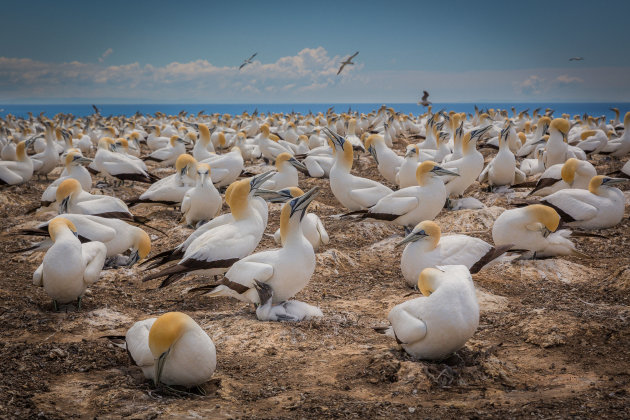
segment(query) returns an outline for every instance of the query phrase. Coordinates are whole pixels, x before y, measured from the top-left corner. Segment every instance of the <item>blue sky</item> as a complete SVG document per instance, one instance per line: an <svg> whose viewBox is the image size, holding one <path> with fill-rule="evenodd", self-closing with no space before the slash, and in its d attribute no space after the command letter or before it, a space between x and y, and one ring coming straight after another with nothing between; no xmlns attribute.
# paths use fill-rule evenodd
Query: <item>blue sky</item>
<svg viewBox="0 0 630 420"><path fill-rule="evenodd" d="M587 6L574 2L521 2L516 4L500 1L469 2L369 1L268 2L134 1L85 2L73 1L16 1L3 5L4 20L0 32L0 103L84 102L121 103L148 102L211 102L226 103L251 102L413 102L421 89L428 89L434 101L630 101L630 32L622 24L630 12L630 1L616 1ZM340 60L358 50L355 67L347 67L339 78L335 74ZM259 52L253 64L238 72L239 63L254 52ZM583 56L585 61L569 62L571 56Z"/></svg>

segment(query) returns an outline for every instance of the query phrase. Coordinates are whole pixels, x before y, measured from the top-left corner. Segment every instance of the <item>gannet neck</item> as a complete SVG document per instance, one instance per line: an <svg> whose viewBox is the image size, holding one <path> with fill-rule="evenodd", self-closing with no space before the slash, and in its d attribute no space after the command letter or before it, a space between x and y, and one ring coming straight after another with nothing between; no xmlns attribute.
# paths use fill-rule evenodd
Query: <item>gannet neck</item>
<svg viewBox="0 0 630 420"><path fill-rule="evenodd" d="M570 185L574 184L573 183L575 178L575 174L577 170L579 165L579 161L574 158L569 158L563 165L561 169L561 177L563 181Z"/></svg>
<svg viewBox="0 0 630 420"><path fill-rule="evenodd" d="M435 268L426 268L419 274L418 284L418 288L424 296L429 296L438 288L440 283L440 279L442 272Z"/></svg>

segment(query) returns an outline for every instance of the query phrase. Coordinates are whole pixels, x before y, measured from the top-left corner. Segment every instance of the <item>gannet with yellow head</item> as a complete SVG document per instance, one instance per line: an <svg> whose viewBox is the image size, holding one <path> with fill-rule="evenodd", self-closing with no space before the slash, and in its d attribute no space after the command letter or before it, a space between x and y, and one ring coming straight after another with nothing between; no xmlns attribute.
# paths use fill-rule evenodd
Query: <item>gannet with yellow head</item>
<svg viewBox="0 0 630 420"><path fill-rule="evenodd" d="M16 149L16 161L0 161L0 185L17 185L28 181L32 178L33 172L33 161L28 156L26 152L27 144L29 145L35 140L32 138L27 141L22 141L17 144Z"/></svg>
<svg viewBox="0 0 630 420"><path fill-rule="evenodd" d="M145 164L139 159L133 156L117 153L116 141L109 137L104 137L99 140L98 148L93 161L89 167L107 176L115 178L121 181L129 180L147 183L152 183L160 179L148 172Z"/></svg>
<svg viewBox="0 0 630 420"><path fill-rule="evenodd" d="M211 172L210 164L200 163L196 165L197 185L186 192L181 203L182 221L189 226L202 225L217 216L221 210L222 202L221 196L210 180Z"/></svg>
<svg viewBox="0 0 630 420"><path fill-rule="evenodd" d="M196 179L195 170L197 163L193 156L186 154L182 154L177 159L175 165L175 173L161 179L153 184L136 200L131 200L128 204L132 206L140 204L151 204L171 206L175 206L180 204L186 192L195 185Z"/></svg>
<svg viewBox="0 0 630 420"><path fill-rule="evenodd" d="M558 164L546 169L539 179L535 187L528 195L546 196L563 189L575 188L582 189L587 189L591 179L597 175L596 169L590 162L576 159L577 158L570 158L563 164Z"/></svg>
<svg viewBox="0 0 630 420"><path fill-rule="evenodd" d="M92 188L92 179L90 173L84 166L92 162L92 159L86 158L77 150L70 150L66 155L64 159L65 165L64 171L59 178L49 185L43 193L41 199L41 206L48 206L56 201L56 191L58 186L65 180L69 178L73 178L79 181L83 190L88 191Z"/></svg>
<svg viewBox="0 0 630 420"><path fill-rule="evenodd" d="M442 163L443 168L449 170L456 170L460 176L445 178L445 186L448 197L461 197L464 193L475 181L483 170L484 162L483 156L477 149L476 142L486 134L490 127L489 125L484 128L464 133L461 143L462 153L461 158Z"/></svg>
<svg viewBox="0 0 630 420"><path fill-rule="evenodd" d="M384 137L378 134L370 134L365 141L365 146L376 162L380 174L390 183L396 183L396 176L403 162L403 158L390 149L385 142Z"/></svg>
<svg viewBox="0 0 630 420"><path fill-rule="evenodd" d="M268 180L263 184L262 188L275 190L298 186L298 171L307 172L307 167L290 154L285 152L278 155L275 164L277 172Z"/></svg>
<svg viewBox="0 0 630 420"><path fill-rule="evenodd" d="M52 220L48 225L49 234L53 243L46 253L42 263L33 274L33 284L44 287L47 294L53 299L53 303L56 311L59 303L64 304L78 299L78 306L80 310L81 298L87 287L97 281L105 261L107 250L105 245L100 242L81 243L77 236L77 229L70 220L61 217Z"/></svg>
<svg viewBox="0 0 630 420"><path fill-rule="evenodd" d="M391 327L380 331L396 340L408 354L418 359L439 360L460 349L474 334L479 324L479 309L474 285L470 273L464 265L450 265L436 268L427 268L422 271L417 280L418 288L424 296L410 300L395 306L389 313L388 317Z"/></svg>
<svg viewBox="0 0 630 420"><path fill-rule="evenodd" d="M186 153L186 145L190 143L190 140L184 136L183 138L177 135L172 135L168 145L160 149L154 151L148 156L144 158L145 161L150 160L158 162L164 166L169 166L174 164L180 155Z"/></svg>
<svg viewBox="0 0 630 420"><path fill-rule="evenodd" d="M105 195L93 195L83 190L79 181L73 178L68 178L60 183L56 192L56 203L60 214L69 213L92 215L110 218L116 218L130 220L137 220L129 210L126 204L118 198Z"/></svg>

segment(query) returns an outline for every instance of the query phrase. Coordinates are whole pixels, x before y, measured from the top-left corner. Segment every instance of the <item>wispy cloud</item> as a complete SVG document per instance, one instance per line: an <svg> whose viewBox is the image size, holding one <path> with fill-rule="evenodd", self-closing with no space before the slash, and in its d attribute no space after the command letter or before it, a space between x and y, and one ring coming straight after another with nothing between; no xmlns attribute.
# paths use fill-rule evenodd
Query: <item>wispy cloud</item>
<svg viewBox="0 0 630 420"><path fill-rule="evenodd" d="M112 48L108 48L98 59L98 61L102 63L105 59L106 58L113 53L113 49Z"/></svg>
<svg viewBox="0 0 630 420"><path fill-rule="evenodd" d="M75 61L62 63L37 61L27 58L0 57L0 103L57 102L98 99L109 103L166 102L192 103L227 102L414 102L422 89L430 90L433 101L440 102L467 101L472 102L495 101L618 101L630 98L630 68L547 68L502 71L490 70L447 72L431 71L371 71L358 60L356 65L346 67L341 76L335 76L342 56L332 56L322 47L302 49L294 55L282 57L272 63L265 63L258 59L239 71L237 66L218 66L207 60L175 62L160 66L135 62L121 65L106 65L102 61L89 63ZM109 48L100 58L111 55Z"/></svg>

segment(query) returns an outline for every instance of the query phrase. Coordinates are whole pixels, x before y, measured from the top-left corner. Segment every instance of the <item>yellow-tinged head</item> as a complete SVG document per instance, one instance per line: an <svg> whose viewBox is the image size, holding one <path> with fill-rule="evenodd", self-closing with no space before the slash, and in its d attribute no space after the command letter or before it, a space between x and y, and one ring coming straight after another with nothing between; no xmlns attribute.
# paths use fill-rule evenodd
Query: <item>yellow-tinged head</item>
<svg viewBox="0 0 630 420"><path fill-rule="evenodd" d="M556 129L560 132L565 136L567 135L570 129L570 124L568 120L561 118L557 118L552 121L551 120L550 128Z"/></svg>
<svg viewBox="0 0 630 420"><path fill-rule="evenodd" d="M210 140L210 133L208 128L206 124L199 124L198 127L200 138L201 139L207 142L208 141Z"/></svg>
<svg viewBox="0 0 630 420"><path fill-rule="evenodd" d="M143 229L137 229L136 242L135 246L137 249L138 256L140 260L146 258L149 254L151 250L151 241L149 236Z"/></svg>
<svg viewBox="0 0 630 420"><path fill-rule="evenodd" d="M301 142L306 142L308 141L308 137L305 135L303 134L298 136L298 142L303 141Z"/></svg>
<svg viewBox="0 0 630 420"><path fill-rule="evenodd" d="M273 141L278 142L280 139L277 135L273 134L269 134L268 137Z"/></svg>
<svg viewBox="0 0 630 420"><path fill-rule="evenodd" d="M522 146L526 141L527 139L525 133L521 132L519 132L518 135L520 141Z"/></svg>
<svg viewBox="0 0 630 420"><path fill-rule="evenodd" d="M192 143L196 142L197 138L197 135L193 132L188 132L185 136L188 141Z"/></svg>
<svg viewBox="0 0 630 420"><path fill-rule="evenodd" d="M242 179L231 184L228 190L232 187L228 194L226 190L226 201L230 208L234 219L238 220L244 218L248 205L248 196L251 190L250 181L249 179Z"/></svg>
<svg viewBox="0 0 630 420"><path fill-rule="evenodd" d="M596 134L596 131L594 130L586 130L582 132L580 136L581 140L584 140Z"/></svg>
<svg viewBox="0 0 630 420"><path fill-rule="evenodd" d="M538 119L537 127L538 126L547 125L551 124L551 119L548 117L545 116Z"/></svg>
<svg viewBox="0 0 630 420"><path fill-rule="evenodd" d="M66 154L65 159L65 166L68 167L73 161L76 155L77 156L81 156L81 153L73 150L72 149Z"/></svg>
<svg viewBox="0 0 630 420"><path fill-rule="evenodd" d="M416 178L419 186L423 186L426 182L429 175L434 168L438 164L432 161L424 161L417 167L416 172Z"/></svg>
<svg viewBox="0 0 630 420"><path fill-rule="evenodd" d="M575 174L578 168L579 163L578 159L574 158L569 158L563 165L561 169L561 177L563 181L570 185L574 182Z"/></svg>
<svg viewBox="0 0 630 420"><path fill-rule="evenodd" d="M598 175L593 177L589 183L589 191L594 194L597 194L599 189L603 182L606 177L603 175Z"/></svg>
<svg viewBox="0 0 630 420"><path fill-rule="evenodd" d="M184 333L188 331L196 322L187 315L180 312L170 312L160 316L153 324L149 332L149 348L154 357L157 358L170 349Z"/></svg>
<svg viewBox="0 0 630 420"><path fill-rule="evenodd" d="M218 135L218 140L219 144L221 147L225 147L226 143L226 138L224 132L219 132Z"/></svg>
<svg viewBox="0 0 630 420"><path fill-rule="evenodd" d="M175 165L176 170L179 172L181 171L189 165L191 164L195 164L196 162L195 158L189 154L183 153L185 154L180 154L176 160Z"/></svg>
<svg viewBox="0 0 630 420"><path fill-rule="evenodd" d="M418 281L418 288L424 296L429 296L435 291L439 284L442 273L439 269L434 268L430 267L431 268L426 268L420 273Z"/></svg>
<svg viewBox="0 0 630 420"><path fill-rule="evenodd" d="M170 145L174 147L176 144L179 137L177 136L179 135L174 135L170 137Z"/></svg>
<svg viewBox="0 0 630 420"><path fill-rule="evenodd" d="M276 157L275 165L278 170L280 170L280 165L285 162L289 161L292 157L289 153L285 152L281 153Z"/></svg>
<svg viewBox="0 0 630 420"><path fill-rule="evenodd" d="M118 138L115 143L116 145L120 145L121 146L126 150L130 149L129 148L128 142L126 139L122 138Z"/></svg>
<svg viewBox="0 0 630 420"><path fill-rule="evenodd" d="M17 144L16 149L16 154L17 160L21 161L25 160L27 156L26 151L26 141L22 141Z"/></svg>
<svg viewBox="0 0 630 420"><path fill-rule="evenodd" d="M70 229L75 235L77 232L76 226L69 220L65 218L61 217L57 217L50 222L48 226L49 235L52 241L55 242L56 236L59 232L65 229Z"/></svg>
<svg viewBox="0 0 630 420"><path fill-rule="evenodd" d="M264 136L268 137L270 133L269 127L270 126L266 124L262 124L260 127L261 132Z"/></svg>
<svg viewBox="0 0 630 420"><path fill-rule="evenodd" d="M60 183L56 191L56 200L61 201L67 197L82 191L82 187L78 180L72 178L68 178Z"/></svg>
<svg viewBox="0 0 630 420"><path fill-rule="evenodd" d="M428 220L421 222L414 228L414 232L418 235L428 237L431 242L431 249L435 249L439 242L441 235L441 230L438 224L432 221Z"/></svg>
<svg viewBox="0 0 630 420"><path fill-rule="evenodd" d="M525 207L525 211L532 215L534 219L538 222L542 224L551 232L555 232L559 225L560 221L560 217L556 211L552 208L548 206L540 204L535 204Z"/></svg>
<svg viewBox="0 0 630 420"><path fill-rule="evenodd" d="M109 137L104 137L100 139L98 144L98 148L103 149L109 149L110 147L111 146L115 144L115 140L113 138Z"/></svg>

